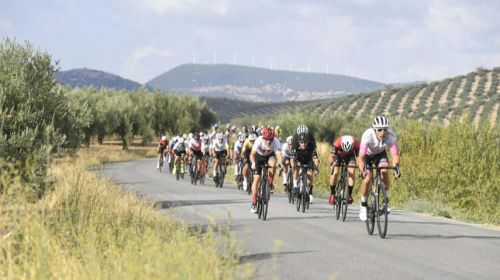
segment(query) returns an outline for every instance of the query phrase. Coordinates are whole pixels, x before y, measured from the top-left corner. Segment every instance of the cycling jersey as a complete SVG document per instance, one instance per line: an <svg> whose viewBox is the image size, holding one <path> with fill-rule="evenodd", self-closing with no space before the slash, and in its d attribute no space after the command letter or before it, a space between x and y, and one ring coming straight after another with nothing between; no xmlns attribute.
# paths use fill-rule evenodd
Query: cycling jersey
<svg viewBox="0 0 500 280"><path fill-rule="evenodd" d="M247 138L243 144L242 151L244 153L246 153L251 151L254 144L248 139Z"/></svg>
<svg viewBox="0 0 500 280"><path fill-rule="evenodd" d="M213 143L213 150L214 148L215 152L219 152L224 150L228 150L229 148L227 143L228 142L224 140L221 142L220 142L216 140Z"/></svg>
<svg viewBox="0 0 500 280"><path fill-rule="evenodd" d="M178 153L185 153L188 148L186 143L182 143L182 144L178 142L178 144L177 142L173 148L173 150L174 150Z"/></svg>
<svg viewBox="0 0 500 280"><path fill-rule="evenodd" d="M252 148L252 151L262 156L268 156L272 154L273 153L281 152L281 147L280 143L278 139L274 138L273 141L268 144L265 143L262 136L259 136L256 140Z"/></svg>
<svg viewBox="0 0 500 280"><path fill-rule="evenodd" d="M340 136L335 140L334 145L330 147L330 152L335 154L337 156L335 157L343 158L347 156L355 155L359 154L360 144L357 138L353 136L354 142L354 143L353 147L350 152L347 152L342 149L341 144L342 140L342 136Z"/></svg>
<svg viewBox="0 0 500 280"><path fill-rule="evenodd" d="M300 146L299 139L297 134L296 133L293 137L292 142L292 146L290 150L290 154L292 158L304 160L313 157L317 157L317 148L315 138L310 133L307 146L305 149L301 149Z"/></svg>
<svg viewBox="0 0 500 280"><path fill-rule="evenodd" d="M240 153L243 147L243 143L240 141L236 141L236 142L234 146L234 152L236 152Z"/></svg>
<svg viewBox="0 0 500 280"><path fill-rule="evenodd" d="M210 146L209 144L204 142L203 144L202 142L202 147L201 149L204 154L208 154Z"/></svg>
<svg viewBox="0 0 500 280"><path fill-rule="evenodd" d="M397 139L395 134L390 130L387 131L384 140L380 141L377 139L375 130L373 128L369 128L363 133L360 145L360 150L359 152L360 156L371 155L376 155L381 153L385 151L387 147L389 147L393 155L397 154L398 152Z"/></svg>
<svg viewBox="0 0 500 280"><path fill-rule="evenodd" d="M202 145L202 141L201 139L197 141L194 139L192 139L190 140L188 145L189 149L191 149L195 151L201 151Z"/></svg>
<svg viewBox="0 0 500 280"><path fill-rule="evenodd" d="M287 144L289 143L284 143L282 146L281 151L283 155L283 157L290 158L290 147L291 149L290 145Z"/></svg>

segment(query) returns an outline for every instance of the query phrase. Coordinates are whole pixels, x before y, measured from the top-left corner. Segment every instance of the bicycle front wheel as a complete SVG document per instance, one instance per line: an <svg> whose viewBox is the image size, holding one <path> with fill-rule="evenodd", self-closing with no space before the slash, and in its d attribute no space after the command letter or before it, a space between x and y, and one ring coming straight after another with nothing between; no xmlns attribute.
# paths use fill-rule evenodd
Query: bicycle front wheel
<svg viewBox="0 0 500 280"><path fill-rule="evenodd" d="M341 181L339 181L339 182L335 188L335 195L334 193L335 199L335 205L333 206L335 211L335 215L337 220L339 219L341 212L341 193L340 195L341 189Z"/></svg>
<svg viewBox="0 0 500 280"><path fill-rule="evenodd" d="M344 222L346 218L348 205L348 199L349 195L348 192L348 188L345 180L344 180L342 188L343 189L341 197L341 207L342 221Z"/></svg>
<svg viewBox="0 0 500 280"><path fill-rule="evenodd" d="M270 185L267 183L265 183L265 188L264 190L262 202L263 202L263 220L265 221L267 218L268 209L269 205L270 195Z"/></svg>
<svg viewBox="0 0 500 280"><path fill-rule="evenodd" d="M381 238L385 238L387 232L388 222L388 203L387 192L384 185L380 183L378 187L377 206L376 216L378 231Z"/></svg>
<svg viewBox="0 0 500 280"><path fill-rule="evenodd" d="M375 195L374 193L370 193L367 202L367 215L366 226L368 234L371 235L373 234L375 225L375 216L376 202Z"/></svg>

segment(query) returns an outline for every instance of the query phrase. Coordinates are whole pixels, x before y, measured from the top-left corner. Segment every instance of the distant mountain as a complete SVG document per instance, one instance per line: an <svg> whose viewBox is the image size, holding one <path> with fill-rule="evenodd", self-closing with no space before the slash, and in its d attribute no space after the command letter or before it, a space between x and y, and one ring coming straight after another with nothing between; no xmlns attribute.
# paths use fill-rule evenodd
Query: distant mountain
<svg viewBox="0 0 500 280"><path fill-rule="evenodd" d="M221 64L186 64L177 67L157 77L146 83L150 87L164 91L190 94L200 96L234 98L242 100L261 101L292 101L331 98L354 93L370 91L383 88L384 84L377 82L342 75L330 74L297 72L267 69L245 66Z"/></svg>
<svg viewBox="0 0 500 280"><path fill-rule="evenodd" d="M101 71L84 68L82 69L74 69L66 71L60 71L56 72L56 78L60 83L72 88L80 87L81 88L85 87L92 86L96 88L106 87L110 88L130 90L136 90L143 86L139 83L126 79L116 75Z"/></svg>

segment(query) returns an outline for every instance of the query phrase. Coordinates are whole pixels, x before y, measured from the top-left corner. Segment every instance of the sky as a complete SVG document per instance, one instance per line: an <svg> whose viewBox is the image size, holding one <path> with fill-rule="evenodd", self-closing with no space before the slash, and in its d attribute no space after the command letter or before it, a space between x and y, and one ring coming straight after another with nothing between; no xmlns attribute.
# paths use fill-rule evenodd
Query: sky
<svg viewBox="0 0 500 280"><path fill-rule="evenodd" d="M187 63L220 63L244 65L283 70L341 74L387 83L438 80L468 73L482 67L489 69L500 66L500 0L473 1L469 0L322 0L315 1L293 0L91 0L0 0L0 38L15 38L18 43L28 41L37 48L50 54L63 70L84 67L108 72L143 83L177 66Z"/></svg>

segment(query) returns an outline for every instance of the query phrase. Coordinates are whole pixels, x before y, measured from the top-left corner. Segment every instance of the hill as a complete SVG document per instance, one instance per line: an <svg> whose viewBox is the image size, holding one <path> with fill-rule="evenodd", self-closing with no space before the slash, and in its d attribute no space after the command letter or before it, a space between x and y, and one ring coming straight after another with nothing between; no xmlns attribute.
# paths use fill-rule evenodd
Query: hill
<svg viewBox="0 0 500 280"><path fill-rule="evenodd" d="M254 67L222 64L186 64L177 67L147 82L148 86L168 92L188 93L201 96L232 98L251 101L290 101L318 99L336 97L352 93L364 92L382 88L384 84L372 81L347 76L330 74L296 72L277 70L272 70Z"/></svg>
<svg viewBox="0 0 500 280"><path fill-rule="evenodd" d="M318 112L324 115L334 111L350 113L356 116L367 116L371 117L381 114L389 116L398 116L412 119L441 122L447 124L451 118L461 116L465 110L469 110L473 116L475 123L486 121L493 125L500 123L500 66L491 70L483 69L463 75L442 80L400 88L386 87L382 89L365 93L324 100L299 103L275 103L269 106L261 105L255 110L255 103L229 102L226 106L212 107L218 115L227 118L263 115L271 113L275 114L280 111L297 109Z"/></svg>
<svg viewBox="0 0 500 280"><path fill-rule="evenodd" d="M136 90L143 86L139 83L121 77L116 75L101 71L84 68L82 69L75 69L64 71L60 71L56 72L56 77L59 82L71 88L81 87L80 88L91 86L97 88L106 87L111 88L129 90Z"/></svg>

